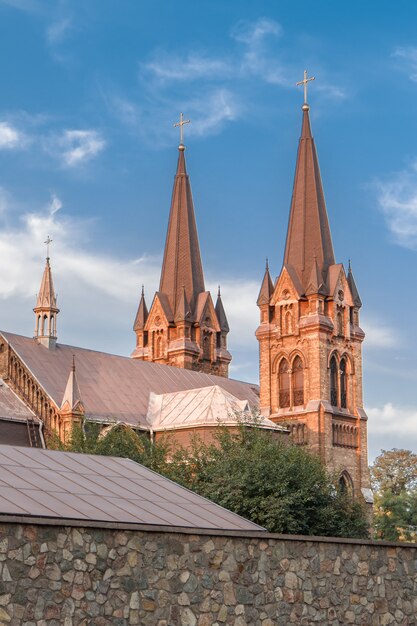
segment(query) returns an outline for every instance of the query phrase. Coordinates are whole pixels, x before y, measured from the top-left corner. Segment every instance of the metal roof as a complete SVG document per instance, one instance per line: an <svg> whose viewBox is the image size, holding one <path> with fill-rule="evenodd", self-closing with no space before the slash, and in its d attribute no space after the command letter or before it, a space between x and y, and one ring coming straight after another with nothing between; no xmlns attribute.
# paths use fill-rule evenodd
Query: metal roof
<svg viewBox="0 0 417 626"><path fill-rule="evenodd" d="M13 515L71 520L141 524L172 527L199 528L222 530L261 530L265 529L223 508L133 461L121 458L0 445L0 515Z"/></svg>
<svg viewBox="0 0 417 626"><path fill-rule="evenodd" d="M105 353L57 343L55 349L50 349L40 344L34 339L2 331L3 336L57 406L61 406L74 355L76 362L76 370L81 398L87 418L104 422L121 421L136 427L149 428L146 418L150 392L162 394L218 385L240 400L247 400L255 407L259 402L259 391L257 385L217 376Z"/></svg>
<svg viewBox="0 0 417 626"><path fill-rule="evenodd" d="M36 422L40 421L35 415L23 402L10 387L6 384L4 380L0 378L0 419L4 419L26 423L28 419L32 419Z"/></svg>

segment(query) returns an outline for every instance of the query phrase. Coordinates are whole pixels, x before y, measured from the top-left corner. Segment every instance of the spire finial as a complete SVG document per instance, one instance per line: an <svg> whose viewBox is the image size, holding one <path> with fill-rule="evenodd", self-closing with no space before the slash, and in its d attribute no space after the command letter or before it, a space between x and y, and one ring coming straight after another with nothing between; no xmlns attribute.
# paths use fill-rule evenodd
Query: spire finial
<svg viewBox="0 0 417 626"><path fill-rule="evenodd" d="M348 268L350 272L351 270L351 260L349 257L348 262Z"/></svg>
<svg viewBox="0 0 417 626"><path fill-rule="evenodd" d="M72 357L72 371L75 372L75 354L73 354Z"/></svg>
<svg viewBox="0 0 417 626"><path fill-rule="evenodd" d="M190 123L191 120L184 120L184 117L182 111L180 114L180 121L176 123L174 123L173 127L179 127L180 129L180 141L179 150L184 150L185 148L184 144L183 143L183 126Z"/></svg>
<svg viewBox="0 0 417 626"><path fill-rule="evenodd" d="M307 70L304 70L304 78L303 80L296 83L296 86L304 85L304 103L302 107L302 110L307 111L309 110L309 106L307 102L307 86L309 82L315 80L315 77L308 77L307 74Z"/></svg>
<svg viewBox="0 0 417 626"><path fill-rule="evenodd" d="M141 296L144 297L144 284L142 284L141 291Z"/></svg>
<svg viewBox="0 0 417 626"><path fill-rule="evenodd" d="M269 271L269 261L267 256L266 259L266 271Z"/></svg>
<svg viewBox="0 0 417 626"><path fill-rule="evenodd" d="M219 284L218 287L218 297L221 297L221 288Z"/></svg>
<svg viewBox="0 0 417 626"><path fill-rule="evenodd" d="M47 254L46 258L48 262L50 258L50 244L52 243L52 239L51 239L48 234L47 238L44 243L46 244L47 248Z"/></svg>

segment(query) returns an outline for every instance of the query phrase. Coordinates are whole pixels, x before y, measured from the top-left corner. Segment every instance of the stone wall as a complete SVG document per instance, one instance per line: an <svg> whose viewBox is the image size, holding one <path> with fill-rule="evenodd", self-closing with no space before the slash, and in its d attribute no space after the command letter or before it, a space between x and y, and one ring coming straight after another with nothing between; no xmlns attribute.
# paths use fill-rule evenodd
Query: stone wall
<svg viewBox="0 0 417 626"><path fill-rule="evenodd" d="M400 624L410 626L417 623L417 547L395 544L289 537L261 533L240 535L231 531L216 535L203 531L197 533L131 530L121 527L82 527L47 525L38 520L32 526L16 521L0 525L0 624L15 626L135 625L164 626L279 626L314 624L340 626L348 624L377 625Z"/></svg>

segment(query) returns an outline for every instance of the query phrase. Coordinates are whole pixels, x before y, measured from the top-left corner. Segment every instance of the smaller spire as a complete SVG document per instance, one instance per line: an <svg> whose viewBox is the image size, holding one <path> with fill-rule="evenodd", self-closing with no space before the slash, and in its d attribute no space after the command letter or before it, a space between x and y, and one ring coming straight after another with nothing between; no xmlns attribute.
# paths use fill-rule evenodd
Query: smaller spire
<svg viewBox="0 0 417 626"><path fill-rule="evenodd" d="M82 403L80 391L76 374L75 359L75 355L73 355L72 360L72 364L66 387L61 405L61 410L68 412L75 413L80 413L84 411L83 403Z"/></svg>
<svg viewBox="0 0 417 626"><path fill-rule="evenodd" d="M269 268L268 259L266 259L266 266L264 275L260 291L258 297L257 301L257 305L260 306L265 304L269 304L271 297L273 293L274 289L273 283L270 275Z"/></svg>
<svg viewBox="0 0 417 626"><path fill-rule="evenodd" d="M143 330L147 320L148 316L148 310L146 304L144 292L144 286L142 283L141 296L133 328L134 331Z"/></svg>
<svg viewBox="0 0 417 626"><path fill-rule="evenodd" d="M222 331L228 333L230 329L228 323L227 319L223 305L221 296L220 285L218 287L218 294L215 309L219 325Z"/></svg>
<svg viewBox="0 0 417 626"><path fill-rule="evenodd" d="M347 279L348 283L352 296L355 307L360 308L361 308L362 304L362 303L356 284L351 267L351 262L349 258L348 274Z"/></svg>
<svg viewBox="0 0 417 626"><path fill-rule="evenodd" d="M39 291L37 295L36 305L33 310L36 317L35 332L34 337L41 343L49 348L54 348L56 343L57 335L57 328L56 319L59 312L57 305L57 298L55 293L50 262L49 251L49 246L52 240L48 237L45 242L47 246L47 254L45 266Z"/></svg>

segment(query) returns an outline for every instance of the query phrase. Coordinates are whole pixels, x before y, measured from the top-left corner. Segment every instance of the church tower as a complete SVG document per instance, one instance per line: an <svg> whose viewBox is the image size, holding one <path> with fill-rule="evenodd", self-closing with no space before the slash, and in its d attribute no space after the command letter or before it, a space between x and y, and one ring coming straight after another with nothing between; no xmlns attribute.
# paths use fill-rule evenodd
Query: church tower
<svg viewBox="0 0 417 626"><path fill-rule="evenodd" d="M33 310L36 317L34 338L41 344L50 349L55 348L57 337L57 326L56 322L59 311L57 307L57 300L54 288L50 263L49 250L49 246L52 241L48 236L46 241L47 247L47 252L46 263L35 308Z"/></svg>
<svg viewBox="0 0 417 626"><path fill-rule="evenodd" d="M260 411L274 421L288 425L296 443L307 445L320 456L329 471L337 473L341 487L357 494L361 492L366 499L370 497L367 455L367 417L363 408L362 385L362 359L361 348L364 336L359 324L359 312L362 305L350 265L347 275L342 264L336 264L333 248L316 149L310 126L309 109L305 96L302 117L302 129L299 144L283 266L279 276L273 285L267 264L257 303L260 310L260 324L256 332L260 351Z"/></svg>
<svg viewBox="0 0 417 626"><path fill-rule="evenodd" d="M146 304L143 289L134 325L134 331L136 335L136 347L132 354L132 358L155 362L227 377L231 356L227 349L227 336L229 329L220 293L215 307L210 292L205 290L204 279L190 181L186 170L185 147L182 141L182 126L186 123L181 116L180 126L181 132L177 169L175 177L165 247L159 290L155 295L149 313Z"/></svg>

